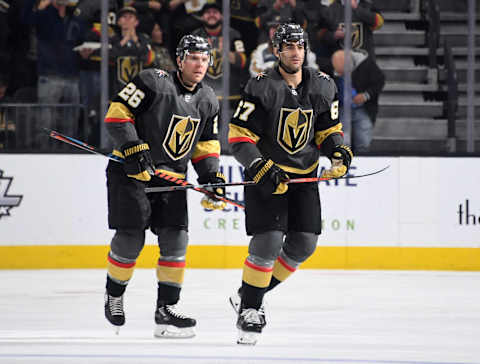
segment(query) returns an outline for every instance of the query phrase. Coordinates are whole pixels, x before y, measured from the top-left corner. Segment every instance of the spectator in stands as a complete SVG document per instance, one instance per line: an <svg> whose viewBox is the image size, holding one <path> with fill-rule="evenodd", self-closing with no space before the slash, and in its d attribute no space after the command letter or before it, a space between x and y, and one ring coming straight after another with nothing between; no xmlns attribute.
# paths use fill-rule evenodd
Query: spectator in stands
<svg viewBox="0 0 480 364"><path fill-rule="evenodd" d="M83 36L84 43L79 47L76 48L81 57L80 66L80 94L81 102L86 108L87 118L88 122L85 128L86 135L81 136L91 144L97 145L100 144L100 131L101 125L100 108L101 86L101 37L101 4L96 0L84 0L76 7L74 15L85 25L85 32ZM115 34L116 22L116 15L119 9L116 2L109 2L108 17L108 27L107 31L109 38Z"/></svg>
<svg viewBox="0 0 480 364"><path fill-rule="evenodd" d="M164 33L159 23L155 23L151 32L151 37L152 41L151 46L155 54L155 58L154 60L153 67L165 70L170 72L176 69L175 64L170 54L169 50L164 43Z"/></svg>
<svg viewBox="0 0 480 364"><path fill-rule="evenodd" d="M35 25L37 37L38 55L38 103L54 104L63 103L79 104L80 100L79 89L79 56L72 50L80 42L83 31L79 23L72 15L74 9L67 7L68 0L42 0L35 6L36 0L26 0L23 14L23 18L26 23ZM41 129L41 127L54 128L59 128L67 134L75 135L78 127L78 109L74 107L57 107L55 111L50 107L44 107L42 111L36 137L37 147L46 148L50 145L49 139Z"/></svg>
<svg viewBox="0 0 480 364"><path fill-rule="evenodd" d="M298 24L305 30L307 27L307 19L305 14L304 1L290 0L260 0L257 6L257 13L258 15L255 20L257 26L260 30L260 34L258 42L268 41L266 25L275 18L279 16L283 19L288 19L288 20Z"/></svg>
<svg viewBox="0 0 480 364"><path fill-rule="evenodd" d="M383 27L384 19L378 9L373 5L371 0L335 0L326 10L324 18L328 19L329 24L325 25L327 27L323 32L321 38L332 50L332 52L343 47L343 43L345 35L344 12L345 12L344 1L350 1L352 10L352 49L362 49L368 52L371 57L375 59L373 32Z"/></svg>
<svg viewBox="0 0 480 364"><path fill-rule="evenodd" d="M0 69L7 69L9 60L11 56L8 47L8 37L10 32L8 18L10 6L9 1L2 0L4 1L0 1Z"/></svg>
<svg viewBox="0 0 480 364"><path fill-rule="evenodd" d="M147 34L149 34L155 22L156 23L165 24L168 20L168 7L164 5L164 1L158 0L126 0L124 3L125 6L132 6L137 10L139 22L138 31Z"/></svg>
<svg viewBox="0 0 480 364"><path fill-rule="evenodd" d="M331 65L331 56L334 50L331 45L325 42L323 38L324 34L328 29L335 30L335 25L330 22L327 15L328 6L335 0L307 0L305 4L305 12L307 19L307 31L312 50L316 56L316 61L320 69L324 72L332 76L333 76L333 68Z"/></svg>
<svg viewBox="0 0 480 364"><path fill-rule="evenodd" d="M203 6L207 0L166 0L166 4L168 4L168 10L171 16L169 17L170 21L166 33L170 36L166 39L170 54L175 54L177 44L184 35L191 34L196 29L202 26L201 15L201 11Z"/></svg>
<svg viewBox="0 0 480 364"><path fill-rule="evenodd" d="M8 83L8 77L5 75L0 75L0 149L7 147L14 147L14 141L13 134L15 130L15 124L12 118L13 114L9 108L2 108L2 104L7 103L13 102L13 98L7 95Z"/></svg>
<svg viewBox="0 0 480 364"><path fill-rule="evenodd" d="M385 76L372 57L368 55L366 51L356 50L351 50L352 88L351 119L351 127L344 122L343 94L344 90L344 82L343 78L345 61L345 51L339 50L332 55L332 62L336 75L335 79L337 84L340 103L340 120L343 124L345 133L351 132L352 148L355 153L363 153L368 151L372 138L373 127L375 122L378 109L378 98L385 84Z"/></svg>
<svg viewBox="0 0 480 364"><path fill-rule="evenodd" d="M258 0L238 0L230 2L230 26L240 32L245 47L245 51L248 56L258 45L258 36L259 30L256 25L255 20L257 9Z"/></svg>
<svg viewBox="0 0 480 364"><path fill-rule="evenodd" d="M257 48L252 52L249 69L250 76L255 77L259 73L264 72L276 65L277 59L273 52L273 43L272 45L273 36L277 28L281 23L285 23L287 21L282 20L280 16L277 16L267 24L269 41L259 44ZM318 66L316 62L316 55L308 48L307 54L307 58L304 65L314 68L318 70Z"/></svg>
<svg viewBox="0 0 480 364"><path fill-rule="evenodd" d="M36 87L38 78L37 71L37 40L34 26L29 24L25 24L22 17L24 7L27 0L19 0L11 2L8 14L9 29L16 29L10 33L9 38L8 48L11 53L9 66L5 69L9 69L9 93L14 95L17 90L27 88Z"/></svg>
<svg viewBox="0 0 480 364"><path fill-rule="evenodd" d="M154 60L154 53L151 48L150 43L150 39L146 34L137 32L136 29L139 23L136 9L132 7L125 7L120 9L117 15L117 23L120 29L119 34L114 35L111 40L110 58L114 65L114 69L110 78L112 83L110 90L110 95L114 95L117 93L145 67L150 66Z"/></svg>
<svg viewBox="0 0 480 364"><path fill-rule="evenodd" d="M217 0L208 0L202 10L202 18L203 26L195 30L192 34L200 36L208 40L212 48L212 52L213 64L208 68L204 83L212 87L220 100L227 96L230 102L240 99L242 83L248 78L247 69L247 59L243 42L240 34L237 30L230 28L229 33L230 37L229 54L229 61L231 66L230 79L230 89L228 95L224 95L222 87L223 71L223 50L222 21L223 20L221 3ZM229 120L220 120L219 125L219 137L221 144L223 153L228 152L230 148L227 141L228 127Z"/></svg>

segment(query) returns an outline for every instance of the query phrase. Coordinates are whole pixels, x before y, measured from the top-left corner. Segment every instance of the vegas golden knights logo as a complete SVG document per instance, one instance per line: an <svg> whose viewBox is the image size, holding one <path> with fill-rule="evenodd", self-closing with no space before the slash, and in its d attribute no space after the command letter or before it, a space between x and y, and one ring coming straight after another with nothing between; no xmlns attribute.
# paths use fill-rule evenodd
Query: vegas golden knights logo
<svg viewBox="0 0 480 364"><path fill-rule="evenodd" d="M200 123L200 119L194 119L189 116L183 116L173 115L170 122L166 138L163 143L163 146L168 155L174 160L182 159L191 149Z"/></svg>
<svg viewBox="0 0 480 364"><path fill-rule="evenodd" d="M122 84L126 84L132 80L142 69L142 65L139 61L137 57L126 56L124 57L117 57L117 77L118 81Z"/></svg>
<svg viewBox="0 0 480 364"><path fill-rule="evenodd" d="M290 154L294 154L304 148L309 139L310 130L312 125L313 110L303 110L299 108L295 109L282 108L280 114L279 126L278 131L277 140L281 147Z"/></svg>
<svg viewBox="0 0 480 364"><path fill-rule="evenodd" d="M353 49L362 48L364 42L363 27L362 23L361 23L356 22L352 23L351 33L352 43L352 47ZM343 30L344 28L344 23L341 23L340 26Z"/></svg>
<svg viewBox="0 0 480 364"><path fill-rule="evenodd" d="M213 49L212 50L212 56L213 62L212 66L209 67L207 73L208 77L213 79L217 79L222 76L223 71L222 62L222 53L219 49L215 48Z"/></svg>

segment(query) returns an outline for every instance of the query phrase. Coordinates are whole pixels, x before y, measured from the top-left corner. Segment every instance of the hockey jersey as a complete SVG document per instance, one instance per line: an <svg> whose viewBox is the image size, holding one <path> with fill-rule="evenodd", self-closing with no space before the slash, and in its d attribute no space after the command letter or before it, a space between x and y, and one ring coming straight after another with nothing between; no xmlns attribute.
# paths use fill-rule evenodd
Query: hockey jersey
<svg viewBox="0 0 480 364"><path fill-rule="evenodd" d="M316 169L321 150L328 155L330 146L343 142L342 126L338 119L338 107L337 90L334 82L330 77L323 73L307 67L303 68L303 80L296 89L289 88L277 67L249 80L242 97L230 123L229 140L235 157L246 167L256 157L261 157L272 160L283 169L288 172L298 174L308 174ZM323 143L330 138L335 139L334 143ZM252 144L258 149L259 155L255 155ZM241 154L250 154L250 158Z"/></svg>
<svg viewBox="0 0 480 364"><path fill-rule="evenodd" d="M218 170L218 160L220 152L217 121L219 105L211 87L199 83L193 92L185 89L178 79L176 72L168 73L158 69L149 69L143 71L120 91L111 104L105 119L106 127L114 142L114 154L121 155L120 148L125 142L141 139L149 144L152 158L157 168L180 178L184 178L187 168L188 161L191 160L199 175Z"/></svg>

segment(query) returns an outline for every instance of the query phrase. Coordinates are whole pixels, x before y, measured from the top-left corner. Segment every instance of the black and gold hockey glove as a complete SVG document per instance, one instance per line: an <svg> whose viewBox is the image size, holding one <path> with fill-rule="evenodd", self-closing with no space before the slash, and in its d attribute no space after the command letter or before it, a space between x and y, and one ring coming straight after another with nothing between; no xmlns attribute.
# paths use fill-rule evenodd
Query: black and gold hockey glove
<svg viewBox="0 0 480 364"><path fill-rule="evenodd" d="M124 169L128 176L141 181L150 181L151 177L154 173L155 167L149 151L149 145L141 140L126 143L120 148L125 158Z"/></svg>
<svg viewBox="0 0 480 364"><path fill-rule="evenodd" d="M248 174L262 190L264 195L277 194L284 194L288 189L287 181L289 181L289 177L287 173L279 167L271 160L260 159L262 160L255 161L251 167L247 171Z"/></svg>
<svg viewBox="0 0 480 364"><path fill-rule="evenodd" d="M201 184L214 184L225 183L225 178L223 174L219 172L212 172L206 174L199 177L197 181ZM204 208L212 210L223 210L226 206L226 202L219 200L209 196L205 195L201 200L201 204ZM208 187L208 186L204 188L211 192L220 197L225 197L225 187Z"/></svg>
<svg viewBox="0 0 480 364"><path fill-rule="evenodd" d="M333 148L331 156L329 158L331 162L331 168L327 170L324 170L321 176L323 178L339 178L347 174L350 165L353 158L353 154L349 146L341 144L343 145L338 145Z"/></svg>

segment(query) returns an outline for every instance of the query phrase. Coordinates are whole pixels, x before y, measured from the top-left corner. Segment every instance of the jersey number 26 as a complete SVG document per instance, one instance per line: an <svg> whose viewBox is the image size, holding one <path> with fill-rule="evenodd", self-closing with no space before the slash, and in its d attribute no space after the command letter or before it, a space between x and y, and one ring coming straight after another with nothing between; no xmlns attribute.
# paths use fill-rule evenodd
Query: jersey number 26
<svg viewBox="0 0 480 364"><path fill-rule="evenodd" d="M138 87L134 84L134 83L130 82L120 91L118 95L125 101L127 102L127 104L134 108L138 107L138 106L142 100L145 96L145 93L141 90L136 88Z"/></svg>

